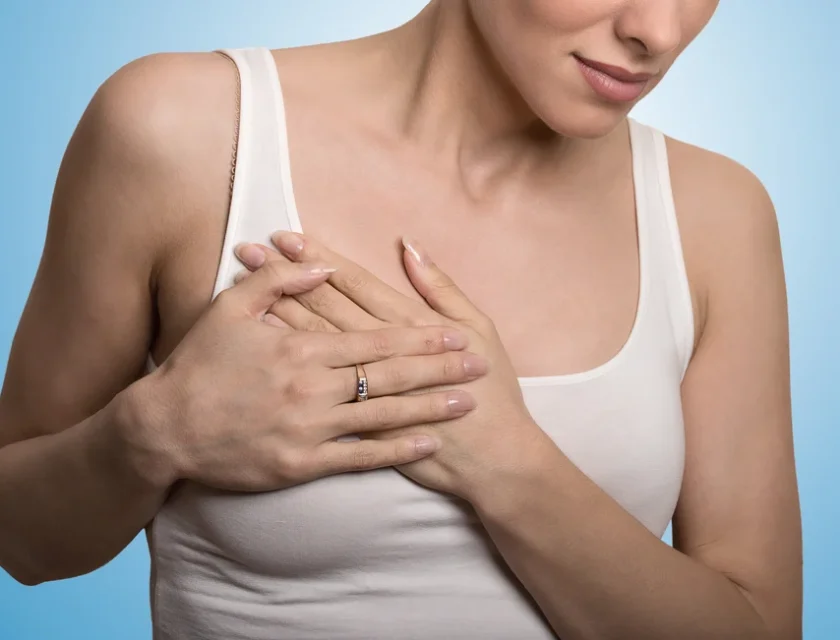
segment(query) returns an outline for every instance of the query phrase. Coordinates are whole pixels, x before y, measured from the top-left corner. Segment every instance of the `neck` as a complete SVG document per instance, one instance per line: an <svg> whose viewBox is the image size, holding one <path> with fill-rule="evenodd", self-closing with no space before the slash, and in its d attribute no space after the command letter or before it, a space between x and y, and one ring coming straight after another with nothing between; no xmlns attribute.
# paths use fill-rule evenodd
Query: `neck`
<svg viewBox="0 0 840 640"><path fill-rule="evenodd" d="M387 86L388 108L403 136L435 156L437 165L452 166L470 192L482 192L505 176L542 175L553 182L567 169L575 173L595 155L603 158L613 136L590 140L569 138L553 131L537 117L510 81L488 48L474 23L466 0L433 0L418 16L401 27L381 35L388 58L379 86Z"/></svg>
<svg viewBox="0 0 840 640"><path fill-rule="evenodd" d="M465 0L434 0L414 19L405 25L386 34L389 40L402 97L399 118L402 130L406 136L442 151L456 151L458 155L482 155L490 149L497 151L500 146L519 146L526 142L555 142L560 138L536 117L509 81L483 41L474 24Z"/></svg>

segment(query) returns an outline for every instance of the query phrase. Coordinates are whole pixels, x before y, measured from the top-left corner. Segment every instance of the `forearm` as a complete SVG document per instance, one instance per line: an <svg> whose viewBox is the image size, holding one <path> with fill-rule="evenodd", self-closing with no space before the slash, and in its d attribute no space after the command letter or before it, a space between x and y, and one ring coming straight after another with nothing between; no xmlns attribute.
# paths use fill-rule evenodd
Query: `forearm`
<svg viewBox="0 0 840 640"><path fill-rule="evenodd" d="M562 640L578 640L644 638L648 640L695 639L733 640L764 639L771 637L762 620L742 591L731 580L663 543L594 484L555 449L531 472L521 472L492 480L474 502L480 517L504 558L535 599Z"/></svg>
<svg viewBox="0 0 840 640"><path fill-rule="evenodd" d="M0 565L21 582L31 584L81 575L100 567L118 554L155 515L165 496L168 486L161 466L145 465L146 458L133 449L132 440L124 435L144 428L144 411L138 408L137 389L128 388L98 413L76 425L53 435L46 435L10 444L0 449Z"/></svg>

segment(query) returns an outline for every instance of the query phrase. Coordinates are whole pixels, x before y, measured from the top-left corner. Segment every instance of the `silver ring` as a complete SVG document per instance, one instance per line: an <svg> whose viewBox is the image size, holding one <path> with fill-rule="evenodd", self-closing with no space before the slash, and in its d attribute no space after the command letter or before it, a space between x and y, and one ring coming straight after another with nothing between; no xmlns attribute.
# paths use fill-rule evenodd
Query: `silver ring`
<svg viewBox="0 0 840 640"><path fill-rule="evenodd" d="M368 399L368 382L364 368L361 364L356 364L356 374L357 378L356 393L356 402L364 401Z"/></svg>

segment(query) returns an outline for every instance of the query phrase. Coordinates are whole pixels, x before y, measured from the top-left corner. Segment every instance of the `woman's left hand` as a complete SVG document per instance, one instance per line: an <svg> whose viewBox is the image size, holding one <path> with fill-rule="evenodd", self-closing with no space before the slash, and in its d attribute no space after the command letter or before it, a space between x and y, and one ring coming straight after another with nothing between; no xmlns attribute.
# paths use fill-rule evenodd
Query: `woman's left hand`
<svg viewBox="0 0 840 640"><path fill-rule="evenodd" d="M526 468L555 444L535 423L526 408L516 374L491 319L477 308L443 271L439 269L415 240L404 238L403 262L410 281L427 304L403 295L362 268L306 236L290 232L278 232L273 237L274 244L287 259L294 261L324 260L338 268L327 281L313 290L291 298L285 297L270 312L294 329L337 331L371 329L389 326L450 325L461 329L469 338L468 350L485 358L488 373L467 384L478 406L465 416L440 425L425 424L404 428L402 432L423 433L438 439L442 446L436 453L420 461L397 467L406 476L430 488L446 492L471 501L492 485L491 478L500 471ZM244 245L237 248L239 259L250 269L256 268L266 259L284 259L275 252L259 245ZM393 437L396 433L385 434L358 434L362 437Z"/></svg>

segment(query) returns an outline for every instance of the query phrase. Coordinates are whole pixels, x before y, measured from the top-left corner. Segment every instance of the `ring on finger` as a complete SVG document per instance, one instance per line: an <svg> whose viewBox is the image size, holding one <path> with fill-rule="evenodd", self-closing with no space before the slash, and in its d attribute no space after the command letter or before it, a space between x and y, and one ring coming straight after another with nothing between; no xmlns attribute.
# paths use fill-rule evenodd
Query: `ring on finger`
<svg viewBox="0 0 840 640"><path fill-rule="evenodd" d="M358 363L355 365L357 382L356 387L356 402L366 401L368 398L368 381L365 370L363 365Z"/></svg>

